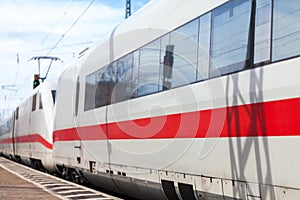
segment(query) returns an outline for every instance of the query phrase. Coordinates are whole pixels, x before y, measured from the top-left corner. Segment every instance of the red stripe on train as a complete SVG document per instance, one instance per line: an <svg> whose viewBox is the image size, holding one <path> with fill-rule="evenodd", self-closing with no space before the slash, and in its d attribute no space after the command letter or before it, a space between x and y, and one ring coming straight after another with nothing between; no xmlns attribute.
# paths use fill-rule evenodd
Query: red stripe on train
<svg viewBox="0 0 300 200"><path fill-rule="evenodd" d="M12 138L6 138L8 139L4 139L0 140L0 144L8 144L13 143L13 142Z"/></svg>
<svg viewBox="0 0 300 200"><path fill-rule="evenodd" d="M147 118L105 124L59 130L55 131L53 137L54 142L61 141L84 140L127 139L159 139L182 138L209 138L248 137L275 136L300 136L300 98L283 100L243 105L201 111Z"/></svg>
<svg viewBox="0 0 300 200"><path fill-rule="evenodd" d="M17 143L40 143L47 148L52 150L53 149L53 145L43 138L41 135L37 134L30 134L32 135L28 135L15 137L14 142ZM0 140L0 144L9 144L13 143L13 139L11 138L6 139Z"/></svg>

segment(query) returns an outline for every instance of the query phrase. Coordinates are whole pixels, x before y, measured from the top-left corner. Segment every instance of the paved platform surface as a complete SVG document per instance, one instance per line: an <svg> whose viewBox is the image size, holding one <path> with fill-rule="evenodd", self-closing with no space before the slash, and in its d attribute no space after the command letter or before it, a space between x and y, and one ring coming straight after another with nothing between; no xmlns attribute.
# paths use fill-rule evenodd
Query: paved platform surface
<svg viewBox="0 0 300 200"><path fill-rule="evenodd" d="M33 199L44 200L53 200L62 199L79 200L83 199L88 200L121 200L120 198L80 185L76 184L42 172L33 169L28 167L6 159L0 156L0 200L12 200L16 199L21 200Z"/></svg>
<svg viewBox="0 0 300 200"><path fill-rule="evenodd" d="M7 163L8 161L4 159L0 159L0 199L3 200L12 200L16 199L21 200L33 199L46 200L55 200L60 199L52 195L45 191L41 188L27 181L16 175L9 172L3 168L1 166L2 163Z"/></svg>

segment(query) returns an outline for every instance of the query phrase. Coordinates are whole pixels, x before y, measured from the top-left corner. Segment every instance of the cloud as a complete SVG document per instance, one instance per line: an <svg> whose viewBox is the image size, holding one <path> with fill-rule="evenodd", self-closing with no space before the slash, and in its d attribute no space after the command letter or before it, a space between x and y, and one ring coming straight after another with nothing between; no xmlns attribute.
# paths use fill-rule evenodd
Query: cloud
<svg viewBox="0 0 300 200"><path fill-rule="evenodd" d="M70 7L70 1L49 1L33 0L28 3L24 3L28 1L0 1L0 40L5 40L15 38L18 36L31 43L31 50L36 45L38 47L47 34L50 32L51 34L48 40L43 47L50 47L47 45L54 45L57 40L69 29L74 22L87 6L89 2L83 1L75 1ZM97 37L108 33L112 28L111 26L120 22L123 17L123 12L120 8L116 9L100 3L96 3L96 1L83 16L80 20L65 37L69 37L78 40L86 40L86 38L92 38L92 40L101 39ZM19 51L26 51L30 49L22 49L22 46L18 46Z"/></svg>
<svg viewBox="0 0 300 200"><path fill-rule="evenodd" d="M32 83L32 72L37 71L37 65L34 61L28 62L31 57L39 55L45 55L71 26L88 5L90 1L79 1L63 0L59 1L49 0L32 0L28 1L18 0L0 0L0 85L11 84L15 84L15 77L17 77L17 88L21 88L17 95L23 97L30 92ZM65 46L64 48L58 48L53 50L51 54L59 57L65 61L66 65L59 64L59 69L55 68L56 73L50 72L51 77L58 77L61 72L74 57L77 57L78 53L93 42L103 39L115 26L124 20L125 10L125 1L121 4L114 0L112 1L104 1L105 5L100 1L95 1L74 27L65 35L63 39L58 45L58 47ZM2 98L10 92L1 90L0 99L0 110L3 105ZM17 52L19 55L19 66L17 62ZM84 43L81 45L75 45L75 44Z"/></svg>

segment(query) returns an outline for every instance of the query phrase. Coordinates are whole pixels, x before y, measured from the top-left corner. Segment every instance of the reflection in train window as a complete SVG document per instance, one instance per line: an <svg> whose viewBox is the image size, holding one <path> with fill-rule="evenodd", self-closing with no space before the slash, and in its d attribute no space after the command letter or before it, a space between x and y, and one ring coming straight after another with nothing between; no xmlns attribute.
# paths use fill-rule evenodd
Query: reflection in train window
<svg viewBox="0 0 300 200"><path fill-rule="evenodd" d="M95 99L96 83L96 73L99 71L103 70L103 68L101 68L101 69L91 74L87 76L86 75L85 86L85 97L84 110L90 110L94 108L95 106ZM106 100L105 101L106 103Z"/></svg>
<svg viewBox="0 0 300 200"><path fill-rule="evenodd" d="M291 57L300 55L300 17L299 0L274 0L273 35L273 47L272 60L275 61Z"/></svg>
<svg viewBox="0 0 300 200"><path fill-rule="evenodd" d="M270 53L271 39L271 0L257 0L256 18L255 31L255 37L254 64L255 64L267 61L269 61L271 52Z"/></svg>
<svg viewBox="0 0 300 200"><path fill-rule="evenodd" d="M299 0L292 0L288 1L282 0L231 0L195 19L158 38L146 45L122 57L105 67L91 74L86 77L85 111L114 103L167 90L184 85L236 72L267 64L271 62L300 55L300 20Z"/></svg>
<svg viewBox="0 0 300 200"><path fill-rule="evenodd" d="M1 122L0 120L0 136L7 134L9 134L9 133L11 130L12 122L11 118L7 119L3 119Z"/></svg>
<svg viewBox="0 0 300 200"><path fill-rule="evenodd" d="M39 109L43 109L42 96L42 94L39 94Z"/></svg>
<svg viewBox="0 0 300 200"><path fill-rule="evenodd" d="M163 82L162 81L163 86L162 90L167 90L172 88L172 77L173 73L174 53L174 45L170 45L170 34L167 34L161 38L161 42L160 59L160 76Z"/></svg>
<svg viewBox="0 0 300 200"><path fill-rule="evenodd" d="M35 94L32 98L32 112L36 110L36 102L37 94Z"/></svg>
<svg viewBox="0 0 300 200"><path fill-rule="evenodd" d="M138 78L139 59L139 50L138 50L134 52L133 53L133 63L132 74L132 78L131 82L132 90L130 92L131 97L129 98L133 98L137 97Z"/></svg>
<svg viewBox="0 0 300 200"><path fill-rule="evenodd" d="M172 82L171 86L172 88L191 83L196 81L196 72L197 60L198 38L198 26L199 24L198 19L192 21L177 29L170 33L170 44L173 45L173 53L174 59L172 68Z"/></svg>
<svg viewBox="0 0 300 200"><path fill-rule="evenodd" d="M16 110L16 115L15 113L16 116L15 117L17 121L19 118L19 107L17 107Z"/></svg>
<svg viewBox="0 0 300 200"><path fill-rule="evenodd" d="M162 84L161 84L159 79L160 71L160 40L155 40L155 41L147 45L140 49L140 62L138 78L138 96L142 96L158 92L160 89L161 91Z"/></svg>
<svg viewBox="0 0 300 200"><path fill-rule="evenodd" d="M130 99L131 95L133 92L132 76L133 62L133 54L128 54L128 55L122 58L117 61L116 78L117 83L113 91L113 99L116 101L114 102L118 102Z"/></svg>
<svg viewBox="0 0 300 200"><path fill-rule="evenodd" d="M55 103L56 97L56 90L51 90L52 97L53 101L53 103Z"/></svg>
<svg viewBox="0 0 300 200"><path fill-rule="evenodd" d="M114 102L112 95L115 86L116 80L116 70L117 62L114 62L114 63L105 68L103 68L99 70L95 73L96 87L95 94L93 98L95 99L95 108L111 104L111 102Z"/></svg>
<svg viewBox="0 0 300 200"><path fill-rule="evenodd" d="M207 14L201 17L200 18L199 36L199 40L198 59L198 67L197 80L199 81L207 79L209 76L209 67L210 59L209 61L210 51L210 45L211 25L211 13L207 13Z"/></svg>
<svg viewBox="0 0 300 200"><path fill-rule="evenodd" d="M211 52L212 63L211 64L211 76L213 77L231 73L244 69L246 64L248 53L248 38L250 25L251 11L251 0L232 0L216 9L212 11L212 15Z"/></svg>

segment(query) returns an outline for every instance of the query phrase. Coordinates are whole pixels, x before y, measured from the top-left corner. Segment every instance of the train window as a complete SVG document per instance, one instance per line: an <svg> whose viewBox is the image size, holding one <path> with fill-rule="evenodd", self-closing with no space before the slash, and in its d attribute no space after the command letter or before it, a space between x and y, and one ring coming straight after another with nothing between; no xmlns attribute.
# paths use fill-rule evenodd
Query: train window
<svg viewBox="0 0 300 200"><path fill-rule="evenodd" d="M39 109L43 109L42 99L42 95L40 93L39 95Z"/></svg>
<svg viewBox="0 0 300 200"><path fill-rule="evenodd" d="M137 93L138 96L142 96L158 92L162 88L162 84L160 84L160 78L159 80L160 70L160 40L158 39L140 49L140 60L138 80L138 86Z"/></svg>
<svg viewBox="0 0 300 200"><path fill-rule="evenodd" d="M117 62L114 62L114 63L108 66L109 67L102 68L94 73L95 75L96 85L94 98L95 104L95 108L96 108L110 104L115 101L112 98L112 94L115 86L116 80L116 70Z"/></svg>
<svg viewBox="0 0 300 200"><path fill-rule="evenodd" d="M119 102L125 100L129 100L132 95L134 88L132 88L133 84L132 83L133 58L133 54L131 53L122 58L121 58L117 61L116 78L116 84L112 94L115 101L115 102Z"/></svg>
<svg viewBox="0 0 300 200"><path fill-rule="evenodd" d="M176 87L188 84L196 81L196 72L197 60L198 38L198 33L199 27L198 29L199 24L198 19L192 21L177 29L170 33L170 44L173 48L168 50L173 50L173 66L170 68L172 80L171 87Z"/></svg>
<svg viewBox="0 0 300 200"><path fill-rule="evenodd" d="M84 111L90 110L94 108L95 106L95 93L97 85L96 80L96 74L97 74L99 70L91 74L86 76L85 85L85 96ZM102 70L101 68L100 70Z"/></svg>
<svg viewBox="0 0 300 200"><path fill-rule="evenodd" d="M4 135L5 133L4 132L4 128L2 124L2 122L0 122L0 136Z"/></svg>
<svg viewBox="0 0 300 200"><path fill-rule="evenodd" d="M11 118L7 119L3 119L0 123L0 135L2 135L9 134L9 133L11 130L12 123Z"/></svg>
<svg viewBox="0 0 300 200"><path fill-rule="evenodd" d="M79 99L80 85L80 80L78 75L76 83L76 92L75 96L76 94L75 99L75 116L79 115L78 114L79 103Z"/></svg>
<svg viewBox="0 0 300 200"><path fill-rule="evenodd" d="M8 134L11 130L11 125L12 127L11 120L12 119L8 119L6 123L6 134Z"/></svg>
<svg viewBox="0 0 300 200"><path fill-rule="evenodd" d="M37 94L35 94L32 98L32 112L36 110L36 102Z"/></svg>
<svg viewBox="0 0 300 200"><path fill-rule="evenodd" d="M17 121L19 117L19 107L17 107L16 110L16 117L15 117Z"/></svg>
<svg viewBox="0 0 300 200"><path fill-rule="evenodd" d="M129 98L133 98L137 97L138 78L139 59L139 50L138 50L133 53L133 63L132 74L132 78L131 85L132 83L131 97Z"/></svg>
<svg viewBox="0 0 300 200"><path fill-rule="evenodd" d="M212 11L212 20L211 47L210 52L211 50L210 76L213 77L227 74L239 71L245 68L248 55L248 40L250 24L251 14L251 9L252 5L250 0L232 0L216 9Z"/></svg>
<svg viewBox="0 0 300 200"><path fill-rule="evenodd" d="M265 62L270 60L270 56L271 54L270 50L271 40L271 0L257 0L256 18L255 31L255 36L254 57L254 64Z"/></svg>
<svg viewBox="0 0 300 200"><path fill-rule="evenodd" d="M163 86L162 90L167 90L171 88L172 86L172 75L173 71L174 53L174 45L170 45L170 34L167 34L161 38L161 43L160 62L160 76L162 76Z"/></svg>
<svg viewBox="0 0 300 200"><path fill-rule="evenodd" d="M210 55L210 45L211 25L211 13L209 13L199 18L201 19L198 21L200 22L199 31L199 40L198 59L198 67L197 80L199 81L207 79L209 75L209 67L210 59L209 61Z"/></svg>
<svg viewBox="0 0 300 200"><path fill-rule="evenodd" d="M51 92L53 103L55 103L56 95L56 90L51 90Z"/></svg>
<svg viewBox="0 0 300 200"><path fill-rule="evenodd" d="M283 59L290 57L297 56L300 54L300 13L299 4L300 4L299 0L288 0L290 1L282 0L274 0L274 5L273 28L273 35L272 56L272 60L275 61Z"/></svg>

